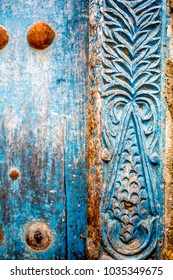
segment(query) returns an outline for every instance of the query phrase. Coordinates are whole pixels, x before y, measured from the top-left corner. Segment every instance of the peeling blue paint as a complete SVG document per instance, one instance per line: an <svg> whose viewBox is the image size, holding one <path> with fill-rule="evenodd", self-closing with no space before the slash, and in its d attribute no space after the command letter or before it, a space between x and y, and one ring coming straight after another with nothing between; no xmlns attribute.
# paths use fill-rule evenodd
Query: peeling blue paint
<svg viewBox="0 0 173 280"><path fill-rule="evenodd" d="M88 28L88 1L65 0L45 1L16 1L9 0L0 2L0 25L4 26L10 35L8 44L0 53L0 120L1 126L0 145L0 224L4 231L5 237L0 249L0 259L85 259L86 235L87 183L87 86ZM44 252L33 252L25 243L25 230L28 223L37 220L47 222L54 234L54 242L50 249ZM32 49L27 42L27 31L32 24L40 20L49 23L56 33L55 39L47 49L41 51ZM21 175L18 180L12 181L9 176L9 172L12 167L19 169Z"/></svg>

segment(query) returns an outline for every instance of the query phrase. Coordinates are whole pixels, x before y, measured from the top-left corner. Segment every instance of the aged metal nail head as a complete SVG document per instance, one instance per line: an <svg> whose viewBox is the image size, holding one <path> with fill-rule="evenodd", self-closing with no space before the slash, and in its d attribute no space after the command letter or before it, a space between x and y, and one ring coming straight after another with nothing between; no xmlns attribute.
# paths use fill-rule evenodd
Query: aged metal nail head
<svg viewBox="0 0 173 280"><path fill-rule="evenodd" d="M0 25L0 50L1 50L7 45L9 40L9 36L7 31L4 27Z"/></svg>
<svg viewBox="0 0 173 280"><path fill-rule="evenodd" d="M2 245L4 238L4 232L2 226L0 224L0 247Z"/></svg>
<svg viewBox="0 0 173 280"><path fill-rule="evenodd" d="M25 234L25 239L26 243L30 249L35 251L38 252L44 251L46 250L52 245L53 241L53 234L50 228L46 223L40 221L36 221L28 224Z"/></svg>
<svg viewBox="0 0 173 280"><path fill-rule="evenodd" d="M20 174L19 170L14 168L10 170L9 175L12 180L17 180L19 178Z"/></svg>
<svg viewBox="0 0 173 280"><path fill-rule="evenodd" d="M50 46L55 37L55 33L51 26L48 23L40 21L33 24L28 31L27 37L29 45L35 49L42 50Z"/></svg>

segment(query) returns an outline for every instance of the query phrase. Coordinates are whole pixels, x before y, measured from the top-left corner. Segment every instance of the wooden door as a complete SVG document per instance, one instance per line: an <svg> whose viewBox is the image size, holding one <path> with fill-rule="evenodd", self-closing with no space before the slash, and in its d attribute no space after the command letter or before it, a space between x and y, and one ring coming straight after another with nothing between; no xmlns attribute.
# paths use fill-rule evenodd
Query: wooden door
<svg viewBox="0 0 173 280"><path fill-rule="evenodd" d="M59 0L50 1L40 0L15 1L9 0L0 2L0 133L0 259L85 259L86 236L87 184L87 86L88 22L88 1L68 0L69 1Z"/></svg>
<svg viewBox="0 0 173 280"><path fill-rule="evenodd" d="M1 125L0 148L0 259L159 259L163 256L164 226L164 156L166 144L165 135L166 119L166 108L164 100L165 63L168 53L169 40L166 33L169 22L166 0L83 0L20 1L0 1L0 121ZM90 68L89 77L89 112L87 108L87 99L88 63ZM90 41L88 34L88 5L90 1ZM89 64L87 56L89 42L90 46ZM172 183L166 179L169 190ZM166 156L172 160L172 154ZM86 237L88 246L86 255ZM171 110L173 105L168 100ZM170 203L166 209L171 209Z"/></svg>
<svg viewBox="0 0 173 280"><path fill-rule="evenodd" d="M89 241L90 247L96 250L89 250L89 258L116 259L158 259L162 258L164 234L164 201L163 197L165 152L165 123L164 78L165 64L169 42L166 32L169 23L168 8L165 0L105 0L101 1L90 0L90 21L91 25L90 50L90 112L89 119L92 125L92 131L90 135L90 152L96 154L96 158L90 158L89 193L89 208ZM101 196L101 206L96 208L95 203ZM167 98L171 110L172 106L170 99L171 90ZM171 141L167 138L169 146ZM172 186L170 179L168 184Z"/></svg>

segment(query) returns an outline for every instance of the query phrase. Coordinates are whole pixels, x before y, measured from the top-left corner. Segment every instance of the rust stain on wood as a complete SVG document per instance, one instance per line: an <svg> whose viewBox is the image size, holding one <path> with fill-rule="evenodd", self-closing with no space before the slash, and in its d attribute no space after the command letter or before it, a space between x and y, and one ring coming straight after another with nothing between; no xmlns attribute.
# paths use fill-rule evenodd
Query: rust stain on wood
<svg viewBox="0 0 173 280"><path fill-rule="evenodd" d="M134 205L134 204L130 202L124 201L124 205L125 209L128 209L133 207Z"/></svg>
<svg viewBox="0 0 173 280"><path fill-rule="evenodd" d="M89 120L89 158L88 157L89 165L88 190L88 228L87 251L87 258L92 260L99 259L100 255L100 251L101 233L100 228L101 224L100 217L100 202L102 187L102 166L101 155L102 151L101 142L101 127L100 120L101 100L99 87L98 66L100 62L99 55L99 43L98 40L95 44L91 43L90 46L89 69L89 110L88 114ZM98 30L96 27L94 8L91 1L90 12L90 42L94 38L99 38L98 33L97 35Z"/></svg>

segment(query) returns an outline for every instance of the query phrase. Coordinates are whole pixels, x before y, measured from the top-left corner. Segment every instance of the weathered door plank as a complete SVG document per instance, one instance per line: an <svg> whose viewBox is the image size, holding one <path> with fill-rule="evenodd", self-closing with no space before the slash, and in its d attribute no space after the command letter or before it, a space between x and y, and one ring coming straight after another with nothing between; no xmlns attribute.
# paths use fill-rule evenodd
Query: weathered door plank
<svg viewBox="0 0 173 280"><path fill-rule="evenodd" d="M74 0L64 3L64 1L11 1L1 1L0 10L1 20L0 24L5 27L9 34L9 42L5 48L0 51L0 89L1 107L0 112L1 130L1 149L0 162L1 166L0 217L0 223L4 232L4 239L0 251L0 259L48 259L85 258L86 218L86 191L87 187L86 174L87 159L85 155L87 146L85 135L87 126L85 118L86 110L87 45L87 0L84 4ZM27 223L38 220L43 221L49 225L54 235L53 245L46 252L34 252L26 245L25 238ZM31 48L27 41L27 31L32 24L41 20L50 24L56 33L56 37L50 46L44 50L36 50ZM9 177L9 170L16 167L20 172L20 177L14 181Z"/></svg>

